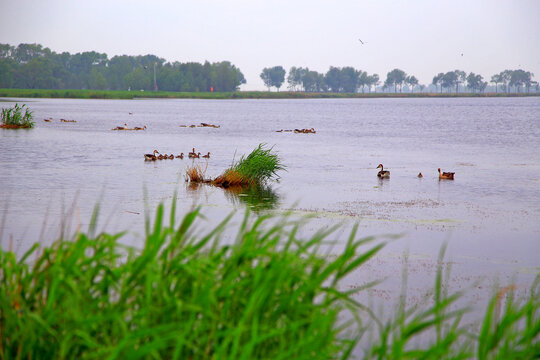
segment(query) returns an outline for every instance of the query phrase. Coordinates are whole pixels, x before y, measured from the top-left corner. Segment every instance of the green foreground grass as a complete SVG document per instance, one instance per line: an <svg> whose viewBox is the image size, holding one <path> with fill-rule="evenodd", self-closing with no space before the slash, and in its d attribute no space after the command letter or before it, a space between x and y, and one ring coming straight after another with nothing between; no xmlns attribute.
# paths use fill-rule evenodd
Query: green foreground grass
<svg viewBox="0 0 540 360"><path fill-rule="evenodd" d="M0 250L0 359L349 359L362 337L371 336L359 352L366 358L391 359L409 358L420 359L470 358L489 359L531 359L540 357L540 290L537 282L531 286L529 298L515 299L511 289L503 298L495 291L482 321L474 327L461 323L467 308L457 305L462 293L446 293L446 270L440 265L435 277L432 297L424 306L405 307L404 294L394 313L382 320L365 304L358 303L354 295L375 284L377 279L362 279L362 285L353 290L340 289L340 281L362 266L385 245L371 238L357 239L356 227L340 249L327 257L328 236L332 231L321 231L306 239L298 238L298 231L303 223L285 215L281 218L246 215L235 236L225 236L231 229L230 216L214 228L200 235L201 215L198 210L187 213L178 224L173 200L167 226L162 204L157 209L153 226L146 219L146 239L142 249L121 245L122 234L96 233L96 211L87 233L77 233L73 239L60 239L46 248L36 244L21 259L6 249Z"/></svg>
<svg viewBox="0 0 540 360"><path fill-rule="evenodd" d="M19 89L0 89L0 97L27 98L65 98L88 99L126 99L149 98L168 98L191 99L299 99L322 98L395 98L448 97L509 97L540 96L540 93L457 93L347 93L322 93L292 92L286 91L278 92L256 91L218 92L181 92L147 91L143 92L137 91L88 90L77 90Z"/></svg>

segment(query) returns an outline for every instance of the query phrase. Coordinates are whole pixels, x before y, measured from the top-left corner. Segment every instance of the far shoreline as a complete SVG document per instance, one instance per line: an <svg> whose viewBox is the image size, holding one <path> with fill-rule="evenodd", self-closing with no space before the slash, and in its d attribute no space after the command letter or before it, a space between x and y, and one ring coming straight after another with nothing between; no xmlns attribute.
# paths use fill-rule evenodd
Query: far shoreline
<svg viewBox="0 0 540 360"><path fill-rule="evenodd" d="M259 91L215 92L190 92L138 91L94 90L81 90L63 89L59 90L39 89L0 89L0 98L47 98L92 99L125 99L129 100L138 99L213 99L217 100L224 99L337 99L341 98L346 99L381 98L464 98L473 97L477 98L486 97L536 97L540 96L540 92L532 93L492 93L380 93L341 93L323 92L319 93L286 91L279 92Z"/></svg>

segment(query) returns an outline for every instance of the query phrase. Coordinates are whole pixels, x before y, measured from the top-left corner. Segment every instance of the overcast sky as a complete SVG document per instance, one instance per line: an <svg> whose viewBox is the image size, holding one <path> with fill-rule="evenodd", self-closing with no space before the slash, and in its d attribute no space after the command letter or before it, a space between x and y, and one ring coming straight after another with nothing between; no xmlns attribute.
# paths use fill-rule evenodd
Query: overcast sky
<svg viewBox="0 0 540 360"><path fill-rule="evenodd" d="M325 73L330 66L351 66L380 76L383 81L388 71L397 67L415 76L424 84L429 84L436 73L458 69L483 75L486 79L503 70L521 68L536 74L535 79L540 79L540 0L415 0L403 1L367 0L178 0L174 1L158 0L0 0L0 44L38 43L54 51L75 53L92 50L107 53L110 58L115 55L138 55L153 54L171 61L230 61L242 70L247 80L244 90L264 89L260 75L262 68L281 65L287 70L292 66L301 66Z"/></svg>

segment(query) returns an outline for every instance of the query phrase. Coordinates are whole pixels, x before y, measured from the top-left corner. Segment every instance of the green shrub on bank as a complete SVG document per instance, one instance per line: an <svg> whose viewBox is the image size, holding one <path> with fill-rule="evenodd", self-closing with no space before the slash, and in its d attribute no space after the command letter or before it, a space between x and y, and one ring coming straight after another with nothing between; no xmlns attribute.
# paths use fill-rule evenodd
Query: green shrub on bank
<svg viewBox="0 0 540 360"><path fill-rule="evenodd" d="M26 105L19 106L17 103L13 108L3 108L1 114L1 120L2 124L6 127L21 128L32 128L36 124L32 121L33 119L33 113L27 108L25 109Z"/></svg>

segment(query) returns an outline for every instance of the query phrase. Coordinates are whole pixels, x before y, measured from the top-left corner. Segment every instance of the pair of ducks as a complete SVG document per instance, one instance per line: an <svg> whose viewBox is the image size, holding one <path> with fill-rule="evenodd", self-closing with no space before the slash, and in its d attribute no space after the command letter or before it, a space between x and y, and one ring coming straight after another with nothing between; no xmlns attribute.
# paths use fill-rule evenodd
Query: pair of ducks
<svg viewBox="0 0 540 360"><path fill-rule="evenodd" d="M113 130L146 130L146 125L145 125L142 127L137 127L137 126L131 129L127 127L127 123L125 123L124 126L118 126L112 129Z"/></svg>
<svg viewBox="0 0 540 360"><path fill-rule="evenodd" d="M441 172L441 168L438 168L439 175L439 179L450 180L454 180L454 176L455 172ZM382 164L379 164L377 168L378 169L382 169L378 172L377 176L380 178L389 178L390 176L390 172L384 169ZM417 177L419 178L423 178L423 176L421 172L420 172Z"/></svg>
<svg viewBox="0 0 540 360"><path fill-rule="evenodd" d="M196 153L195 150L195 148L192 148L192 152L189 152L188 155L189 158L200 158L201 153L200 152ZM210 152L206 153L208 154L201 156L204 158L209 159L210 157Z"/></svg>

